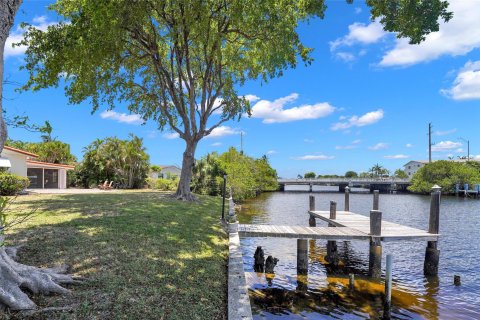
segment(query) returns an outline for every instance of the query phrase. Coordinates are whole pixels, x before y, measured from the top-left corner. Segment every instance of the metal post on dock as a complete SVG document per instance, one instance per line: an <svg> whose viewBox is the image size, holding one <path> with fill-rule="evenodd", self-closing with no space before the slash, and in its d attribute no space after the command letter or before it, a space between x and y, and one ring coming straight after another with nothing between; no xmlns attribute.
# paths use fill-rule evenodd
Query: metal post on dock
<svg viewBox="0 0 480 320"><path fill-rule="evenodd" d="M347 186L345 189L345 200L344 211L349 211L349 202L350 188Z"/></svg>
<svg viewBox="0 0 480 320"><path fill-rule="evenodd" d="M309 198L309 211L315 211L315 197L312 195L310 195ZM316 225L316 219L310 212L309 217L309 226L311 227L315 227Z"/></svg>
<svg viewBox="0 0 480 320"><path fill-rule="evenodd" d="M441 187L436 185L432 187L430 211L429 224L428 232L434 234L439 234L439 219L440 211L441 191ZM437 276L438 272L439 258L440 252L437 248L437 241L428 241L428 242L425 254L424 269L424 276Z"/></svg>
<svg viewBox="0 0 480 320"><path fill-rule="evenodd" d="M381 263L382 255L381 234L382 212L377 210L370 210L370 236L371 234L369 253L369 275L373 278L380 278L381 274Z"/></svg>
<svg viewBox="0 0 480 320"><path fill-rule="evenodd" d="M386 258L386 265L385 286L385 295L384 310L383 319L390 319L391 317L391 303L392 281L392 270L393 258L391 254L388 254Z"/></svg>
<svg viewBox="0 0 480 320"><path fill-rule="evenodd" d="M373 210L379 210L379 190L374 190L373 193Z"/></svg>

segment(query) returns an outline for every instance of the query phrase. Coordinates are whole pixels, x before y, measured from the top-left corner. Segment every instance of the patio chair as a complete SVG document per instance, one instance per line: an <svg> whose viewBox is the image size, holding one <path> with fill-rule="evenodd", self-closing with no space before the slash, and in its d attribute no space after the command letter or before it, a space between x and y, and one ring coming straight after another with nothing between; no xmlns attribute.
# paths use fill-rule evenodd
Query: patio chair
<svg viewBox="0 0 480 320"><path fill-rule="evenodd" d="M106 181L102 184L98 185L98 188L104 190L108 187L108 180L104 180Z"/></svg>

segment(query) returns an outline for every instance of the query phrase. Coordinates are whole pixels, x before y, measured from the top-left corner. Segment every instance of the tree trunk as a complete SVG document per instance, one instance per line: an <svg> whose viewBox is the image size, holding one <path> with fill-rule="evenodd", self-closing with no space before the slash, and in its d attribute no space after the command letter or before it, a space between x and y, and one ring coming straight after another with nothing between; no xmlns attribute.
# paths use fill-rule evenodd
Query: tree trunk
<svg viewBox="0 0 480 320"><path fill-rule="evenodd" d="M187 140L186 138L186 147L183 157L181 174L179 184L175 196L178 200L195 201L196 199L192 194L190 186L192 178L192 172L194 164L194 156L198 141L193 140L195 139Z"/></svg>
<svg viewBox="0 0 480 320"><path fill-rule="evenodd" d="M4 67L4 52L5 44L11 29L13 25L15 15L19 7L23 0L1 0L0 3L0 153L2 153L5 142L7 138L7 130L5 122L3 118L3 89Z"/></svg>

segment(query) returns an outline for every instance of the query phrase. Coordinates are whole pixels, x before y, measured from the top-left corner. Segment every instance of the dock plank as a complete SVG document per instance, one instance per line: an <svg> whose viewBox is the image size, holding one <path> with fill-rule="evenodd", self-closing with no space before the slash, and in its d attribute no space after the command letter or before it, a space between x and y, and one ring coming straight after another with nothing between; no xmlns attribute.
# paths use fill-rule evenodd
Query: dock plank
<svg viewBox="0 0 480 320"><path fill-rule="evenodd" d="M244 224L238 224L238 231L240 236L257 237L281 237L303 239L315 239L338 240L365 240L370 238L369 235L354 229L346 227L331 228L329 227L313 227L291 226L265 225L255 225L255 228L252 228L252 225Z"/></svg>

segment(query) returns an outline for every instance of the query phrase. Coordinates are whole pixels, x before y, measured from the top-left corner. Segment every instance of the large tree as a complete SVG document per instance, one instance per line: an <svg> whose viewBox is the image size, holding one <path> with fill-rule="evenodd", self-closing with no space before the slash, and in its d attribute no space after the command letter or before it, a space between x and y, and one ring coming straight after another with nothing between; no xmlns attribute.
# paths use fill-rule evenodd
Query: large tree
<svg viewBox="0 0 480 320"><path fill-rule="evenodd" d="M30 79L25 87L35 90L59 85L62 78L66 82L65 91L71 103L79 103L85 100L91 101L94 110L102 106L113 108L120 103L126 104L131 111L157 122L160 129L169 128L178 134L186 143L179 186L176 195L179 199L193 200L190 189L195 150L200 140L226 121L239 118L250 110L249 102L236 91L248 80L260 78L264 81L281 75L285 69L295 67L298 60L311 63L310 49L303 45L297 32L299 23L314 18L323 18L326 7L323 0L144 0L140 1L122 0L108 1L86 0L59 0L50 8L66 20L50 27L46 32L30 28L23 43L28 46L26 64ZM366 0L370 7L372 19L379 18L386 30L396 32L398 37L409 37L412 43L419 43L427 33L438 30L438 19L449 20L452 16L447 10L448 2L441 0Z"/></svg>
<svg viewBox="0 0 480 320"><path fill-rule="evenodd" d="M7 228L20 222L16 220L7 219L8 204L13 200L4 197L0 197L0 311L7 307L16 310L35 309L36 305L22 289L26 289L35 294L67 293L69 291L59 285L76 282L70 275L60 274L67 270L53 269L42 269L21 264L15 261L16 253L16 248L5 248L4 233ZM6 40L13 25L15 15L23 0L1 0L0 3L0 152L2 151L7 137L7 130L3 115L4 114L2 106L3 97L4 51Z"/></svg>

